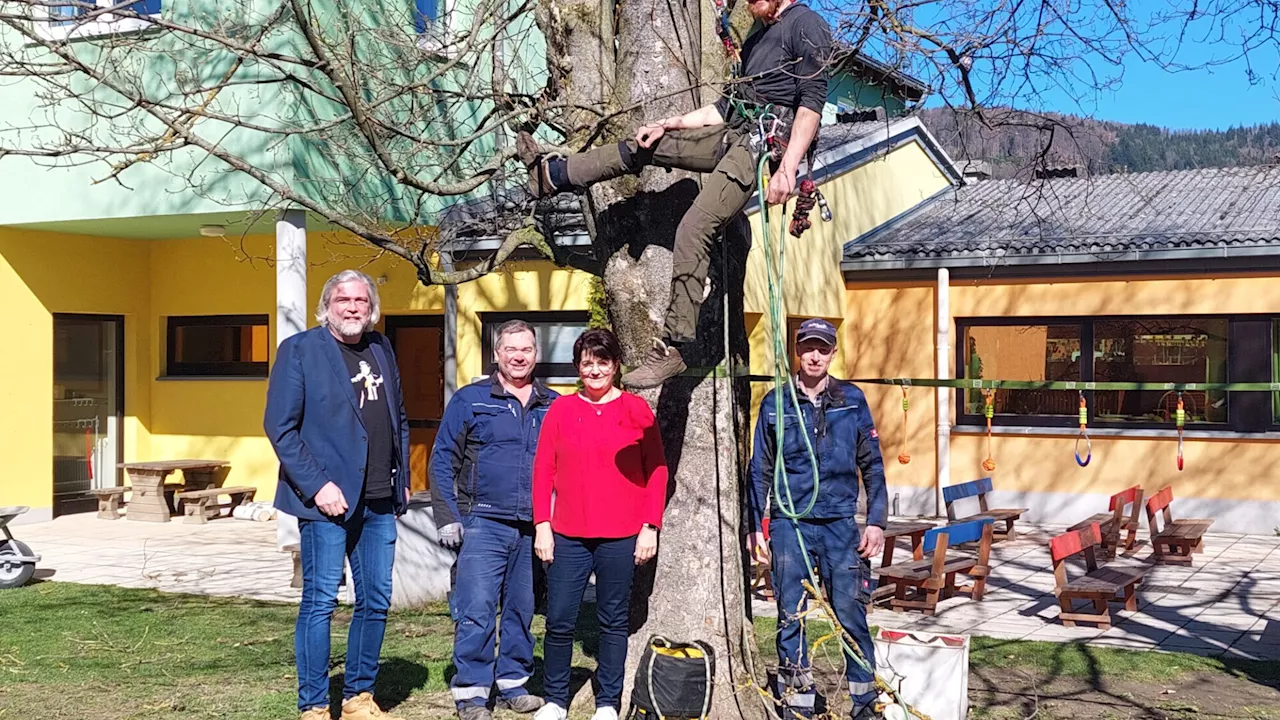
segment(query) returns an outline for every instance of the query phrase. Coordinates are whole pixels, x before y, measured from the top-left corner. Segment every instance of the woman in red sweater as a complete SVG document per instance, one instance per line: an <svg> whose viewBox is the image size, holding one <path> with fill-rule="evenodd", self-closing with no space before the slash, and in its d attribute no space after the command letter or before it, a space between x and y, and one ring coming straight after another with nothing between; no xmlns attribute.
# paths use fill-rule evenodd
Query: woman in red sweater
<svg viewBox="0 0 1280 720"><path fill-rule="evenodd" d="M668 471L658 425L646 401L615 386L622 354L617 338L608 330L594 329L584 332L575 342L573 356L584 388L580 392L555 399L544 418L533 470L534 549L539 558L547 564L547 618L544 645L544 687L546 703L534 720L565 720L569 699L569 685L574 633L581 600L591 574L596 574L597 613L601 632L596 676L599 684L594 720L617 720L620 706L627 649L631 587L634 568L654 558L668 487Z"/></svg>

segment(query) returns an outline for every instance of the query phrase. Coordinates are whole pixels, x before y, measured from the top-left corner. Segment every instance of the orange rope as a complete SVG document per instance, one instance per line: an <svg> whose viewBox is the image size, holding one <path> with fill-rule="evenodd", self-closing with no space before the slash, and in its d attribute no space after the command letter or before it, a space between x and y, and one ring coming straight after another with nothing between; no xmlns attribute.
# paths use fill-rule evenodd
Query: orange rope
<svg viewBox="0 0 1280 720"><path fill-rule="evenodd" d="M994 414L994 390L984 389L985 404L984 413L986 419L987 433L987 457L982 464L983 469L989 472L993 472L996 468L996 464L992 456L992 421Z"/></svg>
<svg viewBox="0 0 1280 720"><path fill-rule="evenodd" d="M907 393L907 388L903 385L902 390L903 426L902 449L898 457L899 464L909 464L911 457L907 451L908 413L909 403Z"/></svg>

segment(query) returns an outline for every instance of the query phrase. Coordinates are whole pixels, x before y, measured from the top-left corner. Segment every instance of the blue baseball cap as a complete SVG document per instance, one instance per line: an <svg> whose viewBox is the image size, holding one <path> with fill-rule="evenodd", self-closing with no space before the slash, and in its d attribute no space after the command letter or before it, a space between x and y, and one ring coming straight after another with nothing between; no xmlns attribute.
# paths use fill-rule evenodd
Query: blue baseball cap
<svg viewBox="0 0 1280 720"><path fill-rule="evenodd" d="M819 340L829 345L835 346L837 340L836 327L829 322L820 318L815 318L804 321L800 326L796 335L796 343L811 339Z"/></svg>

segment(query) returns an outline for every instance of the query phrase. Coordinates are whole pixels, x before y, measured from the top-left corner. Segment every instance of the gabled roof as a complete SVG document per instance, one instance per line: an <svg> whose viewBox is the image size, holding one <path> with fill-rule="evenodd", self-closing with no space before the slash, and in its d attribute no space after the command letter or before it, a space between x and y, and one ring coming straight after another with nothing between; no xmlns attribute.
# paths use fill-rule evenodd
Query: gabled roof
<svg viewBox="0 0 1280 720"><path fill-rule="evenodd" d="M843 49L847 52L835 68L835 72L845 72L871 83L887 86L891 93L912 102L917 102L930 92L930 88L925 82L880 61L861 53L852 52L846 45Z"/></svg>
<svg viewBox="0 0 1280 720"><path fill-rule="evenodd" d="M980 181L948 189L887 224L845 244L843 268L847 270L899 270L916 268L1116 262L1147 260L1178 260L1257 255L1280 255L1280 165L1243 168L1218 168L1029 181L1010 180Z"/></svg>

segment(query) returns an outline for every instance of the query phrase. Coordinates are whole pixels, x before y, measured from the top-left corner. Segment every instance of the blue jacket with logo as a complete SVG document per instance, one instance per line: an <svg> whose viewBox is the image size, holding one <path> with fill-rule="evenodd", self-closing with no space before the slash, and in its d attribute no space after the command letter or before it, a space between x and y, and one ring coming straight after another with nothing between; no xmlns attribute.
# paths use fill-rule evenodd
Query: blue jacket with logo
<svg viewBox="0 0 1280 720"><path fill-rule="evenodd" d="M817 499L807 517L818 519L852 517L856 514L859 492L859 473L867 494L867 524L883 528L887 521L887 490L878 435L864 393L852 383L831 377L815 405L800 388L796 387L804 430L808 435L818 460L819 485ZM765 508L770 506L770 517L782 517L774 493L777 415L774 389L766 395L761 404L755 431L749 471L752 483L748 494L750 518L756 532L761 530ZM814 494L813 468L790 392L784 394L783 417L784 438L783 457L794 510L801 513L808 505Z"/></svg>
<svg viewBox="0 0 1280 720"><path fill-rule="evenodd" d="M543 418L551 402L560 395L536 380L527 407L506 390L495 373L490 377L459 389L450 400L436 437L430 459L436 527L443 527L472 514L499 520L532 521L532 469Z"/></svg>

